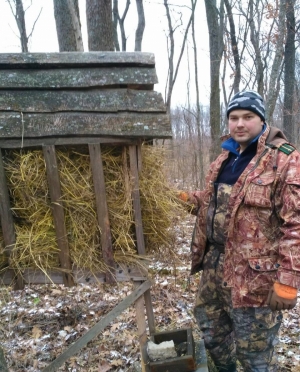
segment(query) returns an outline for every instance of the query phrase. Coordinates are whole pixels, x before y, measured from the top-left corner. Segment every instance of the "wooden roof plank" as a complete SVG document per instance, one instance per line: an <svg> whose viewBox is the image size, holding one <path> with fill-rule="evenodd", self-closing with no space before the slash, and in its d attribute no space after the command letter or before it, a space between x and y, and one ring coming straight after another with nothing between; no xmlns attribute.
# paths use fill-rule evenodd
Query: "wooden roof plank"
<svg viewBox="0 0 300 372"><path fill-rule="evenodd" d="M117 114L83 113L59 113L51 114L47 113L37 114L23 114L19 112L0 112L0 139L25 138L35 138L57 136L89 136L93 135L125 137L156 138L171 138L172 134L169 116L165 114L145 113L121 113Z"/></svg>
<svg viewBox="0 0 300 372"><path fill-rule="evenodd" d="M58 53L0 53L0 68L6 68L10 69L18 67L25 68L31 68L50 67L61 68L73 66L83 66L87 65L90 67L103 66L124 66L128 65L135 66L155 66L155 58L153 53L137 52L87 52L89 53L81 52L60 52Z"/></svg>
<svg viewBox="0 0 300 372"><path fill-rule="evenodd" d="M97 90L61 90L57 91L51 90L40 91L36 90L8 90L0 92L0 111L19 111L24 113L59 112L85 112L117 112L122 111L145 112L166 112L166 108L161 93L147 90L115 89Z"/></svg>
<svg viewBox="0 0 300 372"><path fill-rule="evenodd" d="M52 89L73 88L80 89L78 88L98 87L124 85L134 85L138 88L140 86L148 86L153 90L153 84L157 84L158 80L154 66L138 67L133 68L131 67L126 67L80 68L54 69L30 69L0 70L0 89L17 89L21 88L32 89L43 89L47 88Z"/></svg>

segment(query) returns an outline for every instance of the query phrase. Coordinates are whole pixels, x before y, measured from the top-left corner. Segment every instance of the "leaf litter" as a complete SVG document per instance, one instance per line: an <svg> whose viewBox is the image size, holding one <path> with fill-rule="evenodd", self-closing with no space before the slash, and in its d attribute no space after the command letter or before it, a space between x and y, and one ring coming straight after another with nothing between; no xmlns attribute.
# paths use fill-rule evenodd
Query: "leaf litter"
<svg viewBox="0 0 300 372"><path fill-rule="evenodd" d="M37 372L42 370L84 334L133 290L133 283L125 282L114 285L80 285L69 288L59 285L26 286L22 291L11 291L7 288L1 288L0 305L0 340L10 372ZM176 232L173 250L178 256L172 260L161 253L153 258L149 271L153 282L151 293L156 326L157 331L191 327L196 340L201 337L193 316L193 304L199 281L199 275L189 277L190 260L189 247L195 217L189 216L185 218L180 217L174 221ZM97 337L60 367L58 371L106 372L110 371L127 372L134 372L140 364L140 355L135 312L135 307L131 306L119 316ZM280 371L300 372L300 300L295 308L283 313L283 322L276 347L279 357Z"/></svg>

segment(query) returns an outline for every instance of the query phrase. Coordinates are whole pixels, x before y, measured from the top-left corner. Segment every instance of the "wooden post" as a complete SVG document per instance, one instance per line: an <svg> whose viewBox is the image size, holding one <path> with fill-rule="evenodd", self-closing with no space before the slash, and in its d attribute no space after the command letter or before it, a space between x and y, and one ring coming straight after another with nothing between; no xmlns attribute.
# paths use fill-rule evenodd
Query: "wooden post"
<svg viewBox="0 0 300 372"><path fill-rule="evenodd" d="M56 156L55 149L54 145L43 146L43 152L46 165L47 177L51 201L52 210L56 234L57 243L59 248L59 258L62 270L66 270L63 273L63 277L64 285L69 286L74 286L74 281L71 274L71 262L69 252L69 246L67 236L67 230L65 224L64 212L63 207L61 200L61 193L60 180Z"/></svg>
<svg viewBox="0 0 300 372"><path fill-rule="evenodd" d="M15 245L16 240L15 233L13 218L11 210L10 203L9 194L7 185L2 157L2 152L0 148L0 211L1 225L3 234L3 238L5 246L5 255L9 258L12 251ZM16 282L13 289L20 289L24 288L24 282L22 276L16 272Z"/></svg>
<svg viewBox="0 0 300 372"><path fill-rule="evenodd" d="M97 144L89 144L89 150L91 161L95 194L96 200L96 207L97 211L98 221L101 231L101 243L102 247L103 259L109 270L106 273L106 283L112 283L116 281L114 273L115 262L113 256L113 251L111 234L108 211L106 195L104 175L100 143Z"/></svg>

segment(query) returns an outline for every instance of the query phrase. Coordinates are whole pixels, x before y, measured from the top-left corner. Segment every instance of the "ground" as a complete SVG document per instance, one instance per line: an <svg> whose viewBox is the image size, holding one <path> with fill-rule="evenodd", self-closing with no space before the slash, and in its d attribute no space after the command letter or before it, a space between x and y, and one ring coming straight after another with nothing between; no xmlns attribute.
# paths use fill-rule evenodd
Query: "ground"
<svg viewBox="0 0 300 372"><path fill-rule="evenodd" d="M21 291L12 292L7 289L2 289L0 307L0 342L3 348L10 372L39 372L89 329L133 290L133 284L126 282L115 286L109 285L80 286L69 288L58 286L30 286ZM199 276L189 277L189 245L194 222L194 218L187 216L176 221L176 240L173 247L179 260L173 262L162 254L157 258L153 259L150 272L153 283L151 291L157 331L191 327L196 340L200 337L192 314L193 302L199 280ZM134 307L130 307L123 313L97 337L78 353L69 359L58 371L104 372L109 371L130 372L134 370L133 366L141 364ZM279 354L280 371L300 372L300 300L298 306L291 311L284 313L284 321L276 348Z"/></svg>

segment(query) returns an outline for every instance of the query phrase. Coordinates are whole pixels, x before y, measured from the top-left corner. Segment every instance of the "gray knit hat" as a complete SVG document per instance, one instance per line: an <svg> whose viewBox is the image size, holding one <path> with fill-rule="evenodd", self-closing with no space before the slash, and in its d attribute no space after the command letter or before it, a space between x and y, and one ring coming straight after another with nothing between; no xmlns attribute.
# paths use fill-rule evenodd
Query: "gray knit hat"
<svg viewBox="0 0 300 372"><path fill-rule="evenodd" d="M251 111L258 115L264 122L265 120L265 108L263 98L256 92L251 90L247 90L235 94L231 101L230 102L227 108L227 118L228 118L231 111L238 109L242 109Z"/></svg>

